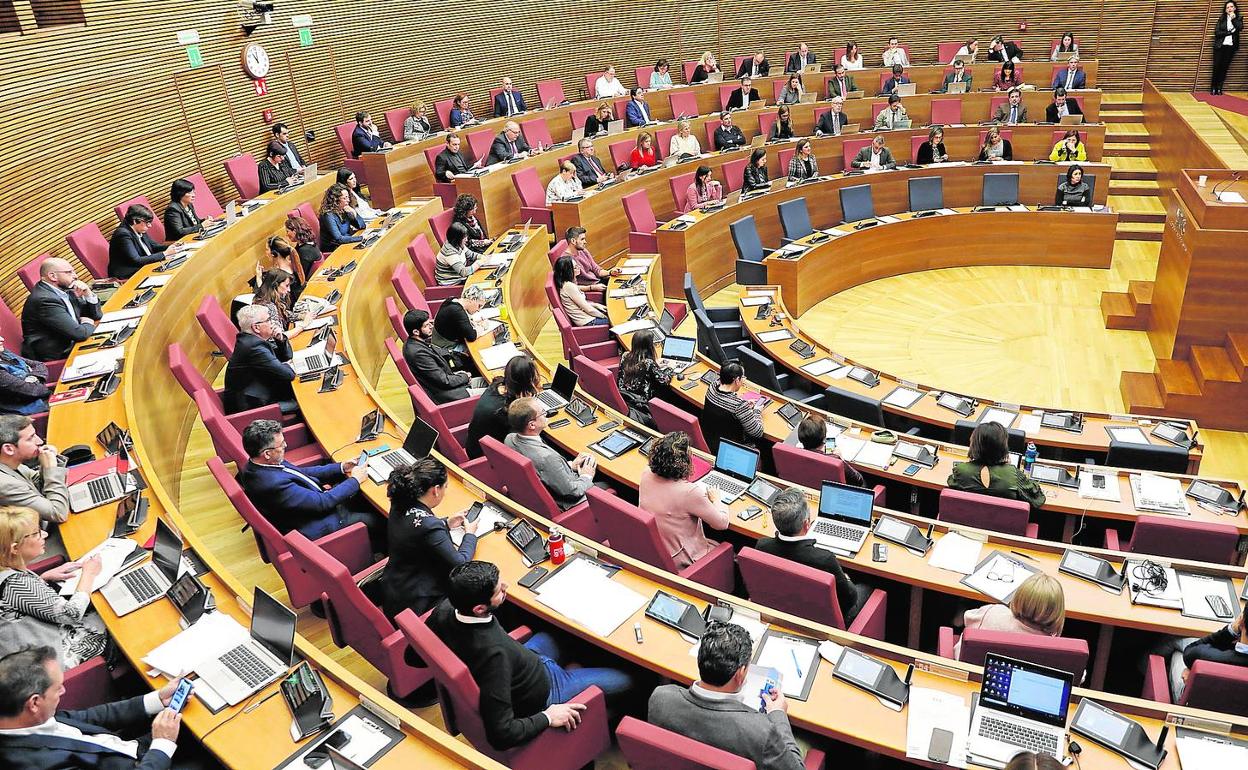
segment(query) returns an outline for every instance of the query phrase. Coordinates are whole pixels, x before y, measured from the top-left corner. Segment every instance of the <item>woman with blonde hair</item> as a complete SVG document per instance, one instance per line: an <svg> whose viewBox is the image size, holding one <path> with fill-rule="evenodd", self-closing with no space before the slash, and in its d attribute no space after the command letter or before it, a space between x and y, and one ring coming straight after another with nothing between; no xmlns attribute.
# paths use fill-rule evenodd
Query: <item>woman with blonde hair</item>
<svg viewBox="0 0 1248 770"><path fill-rule="evenodd" d="M411 109L411 114L404 120L402 141L422 140L431 133L431 125L426 115L426 104L419 99Z"/></svg>
<svg viewBox="0 0 1248 770"><path fill-rule="evenodd" d="M1064 627L1065 615L1064 591L1059 581L1044 573L1039 572L1032 575L1017 588L1008 605L994 604L968 610L963 615L963 623L966 629L979 629L1049 636L1054 637L1060 636ZM955 647L955 657L960 654L960 642Z"/></svg>
<svg viewBox="0 0 1248 770"><path fill-rule="evenodd" d="M37 576L28 566L45 554L47 532L41 528L38 514L30 508L18 506L0 507L0 657L33 646L50 646L58 651L63 668L69 669L104 652L108 642L108 636L100 617L90 611L90 595L102 567L99 557L95 556L81 563L70 562ZM48 583L64 581L76 573L79 579L75 592L67 599Z"/></svg>
<svg viewBox="0 0 1248 770"><path fill-rule="evenodd" d="M688 119L683 119L679 122L677 132L672 135L669 146L669 155L679 158L683 156L696 156L701 154L701 148L697 137L692 134L691 123Z"/></svg>
<svg viewBox="0 0 1248 770"><path fill-rule="evenodd" d="M719 71L716 59L711 51L705 51L698 59L697 64L689 81L690 85L706 81L710 75Z"/></svg>

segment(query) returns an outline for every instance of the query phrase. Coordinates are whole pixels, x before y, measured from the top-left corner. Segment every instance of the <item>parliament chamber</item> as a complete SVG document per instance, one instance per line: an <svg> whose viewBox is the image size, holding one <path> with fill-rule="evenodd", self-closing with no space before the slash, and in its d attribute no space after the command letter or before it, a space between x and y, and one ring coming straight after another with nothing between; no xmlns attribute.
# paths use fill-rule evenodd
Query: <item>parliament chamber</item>
<svg viewBox="0 0 1248 770"><path fill-rule="evenodd" d="M1248 757L1248 327L1241 310L1248 222L1248 78L1232 5L1109 0L1076 13L1049 1L962 5L846 2L464 3L446 9L399 3L18 0L0 5L9 215L0 221L0 535L13 534L0 565L0 757L15 768L815 768L819 767L1204 768Z"/></svg>

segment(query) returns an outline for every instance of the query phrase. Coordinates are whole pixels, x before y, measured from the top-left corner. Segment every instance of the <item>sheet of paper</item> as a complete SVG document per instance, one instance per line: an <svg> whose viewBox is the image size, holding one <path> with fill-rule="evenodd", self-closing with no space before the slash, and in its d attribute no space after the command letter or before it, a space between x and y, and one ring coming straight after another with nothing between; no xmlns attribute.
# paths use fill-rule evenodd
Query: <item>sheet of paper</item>
<svg viewBox="0 0 1248 770"><path fill-rule="evenodd" d="M1150 443L1142 430L1139 427L1131 426L1129 427L1110 427L1106 429L1112 439L1121 442L1146 445Z"/></svg>
<svg viewBox="0 0 1248 770"><path fill-rule="evenodd" d="M834 666L839 660L844 648L843 646L830 640L824 640L819 643L818 648L819 654L826 661Z"/></svg>
<svg viewBox="0 0 1248 770"><path fill-rule="evenodd" d="M181 245L181 250L186 251L193 252L204 247L209 241L184 241Z"/></svg>
<svg viewBox="0 0 1248 770"><path fill-rule="evenodd" d="M142 660L145 664L171 677L183 676L191 672L200 662L217 657L249 638L249 631L227 614L219 611L206 614L197 622L160 645L144 656Z"/></svg>
<svg viewBox="0 0 1248 770"><path fill-rule="evenodd" d="M93 583L93 592L100 589L116 575L127 557L131 555L138 545L135 541L124 538L109 538L82 556L78 561L82 562L91 557L99 555L101 563L101 570ZM80 577L80 573L75 573L61 585L60 592L61 596L70 596L76 592Z"/></svg>
<svg viewBox="0 0 1248 770"><path fill-rule="evenodd" d="M1041 429L1042 414L1034 413L1020 416L1018 422L1018 427L1023 430L1025 434L1030 435L1038 433Z"/></svg>
<svg viewBox="0 0 1248 770"><path fill-rule="evenodd" d="M1124 566L1125 573L1132 603L1137 604L1177 609L1182 609L1182 595L1177 575L1173 568L1164 567L1167 585L1163 591L1155 588L1148 590L1136 590L1136 586L1143 586L1145 582L1145 573L1141 561L1127 561Z"/></svg>
<svg viewBox="0 0 1248 770"><path fill-rule="evenodd" d="M842 434L836 438L836 445L837 453L844 462L854 462L858 454L868 442L853 436Z"/></svg>
<svg viewBox="0 0 1248 770"><path fill-rule="evenodd" d="M966 537L952 530L937 539L932 549L929 562L934 567L969 575L979 562L984 542Z"/></svg>
<svg viewBox="0 0 1248 770"><path fill-rule="evenodd" d="M882 400L883 403L893 405L903 409L908 408L921 399L923 394L919 391L904 387L898 387Z"/></svg>
<svg viewBox="0 0 1248 770"><path fill-rule="evenodd" d="M173 277L169 275L154 275L146 278L141 282L138 288L145 289L155 287L162 287Z"/></svg>
<svg viewBox="0 0 1248 770"><path fill-rule="evenodd" d="M788 697L800 696L805 688L807 679L813 675L818 655L818 646L812 641L806 641L784 638L773 634L765 639L756 659L756 665L775 669L780 672L783 692Z"/></svg>
<svg viewBox="0 0 1248 770"><path fill-rule="evenodd" d="M314 319L305 326L305 329L312 330L319 329L334 322L334 317L327 315Z"/></svg>
<svg viewBox="0 0 1248 770"><path fill-rule="evenodd" d="M61 381L84 378L97 375L114 369L117 361L124 358L124 345L92 352L75 357L72 363L66 366L61 377Z"/></svg>
<svg viewBox="0 0 1248 770"><path fill-rule="evenodd" d="M601 570L585 560L577 560L569 563L541 586L538 601L602 637L608 636L646 604L647 597L605 576Z"/></svg>
<svg viewBox="0 0 1248 770"><path fill-rule="evenodd" d="M129 319L97 324L94 330L94 334L111 334L124 327L136 327L138 323L138 319Z"/></svg>
<svg viewBox="0 0 1248 770"><path fill-rule="evenodd" d="M889 215L879 217L879 220L884 223L896 223L902 221L895 216Z"/></svg>
<svg viewBox="0 0 1248 770"><path fill-rule="evenodd" d="M629 276L644 275L648 269L647 267L625 267L620 269L620 275Z"/></svg>
<svg viewBox="0 0 1248 770"><path fill-rule="evenodd" d="M648 267L653 263L654 259L652 258L630 258L623 261L622 268Z"/></svg>
<svg viewBox="0 0 1248 770"><path fill-rule="evenodd" d="M610 333L617 335L622 335L645 329L655 327L655 322L647 318L637 320L629 321L610 327Z"/></svg>
<svg viewBox="0 0 1248 770"><path fill-rule="evenodd" d="M494 523L508 521L509 517L493 505L486 504L479 515L477 522L477 535L479 539L494 531ZM451 539L457 548L461 545L465 532L462 527L450 530Z"/></svg>
<svg viewBox="0 0 1248 770"><path fill-rule="evenodd" d="M833 379L846 379L854 367L851 365L842 365L829 373L829 376Z"/></svg>
<svg viewBox="0 0 1248 770"><path fill-rule="evenodd" d="M1228 768L1248 766L1248 743L1220 736L1190 731L1180 728L1176 737L1176 746L1181 767L1185 770L1206 770L1210 768Z"/></svg>
<svg viewBox="0 0 1248 770"><path fill-rule="evenodd" d="M1079 475L1079 497L1087 499L1093 499L1116 502L1121 501L1121 493L1119 479L1117 473L1104 470L1086 470ZM1096 476L1102 477L1104 484L1101 488L1094 486Z"/></svg>
<svg viewBox="0 0 1248 770"><path fill-rule="evenodd" d="M907 712L906 757L914 759L927 760L933 729L944 729L954 734L948 765L960 768L967 768L966 749L970 718L970 708L961 696L934 689L911 686Z"/></svg>
<svg viewBox="0 0 1248 770"><path fill-rule="evenodd" d="M138 307L121 309L104 313L101 318L100 323L106 323L115 321L141 318L147 310L148 305L143 305Z"/></svg>
<svg viewBox="0 0 1248 770"><path fill-rule="evenodd" d="M768 687L779 684L783 690L783 674L778 670L758 664L750 664L747 668L747 674L740 690L737 694L737 700L756 711L762 708L762 693L766 691Z"/></svg>
<svg viewBox="0 0 1248 770"><path fill-rule="evenodd" d="M1182 599L1183 615L1230 623L1240 611L1233 585L1228 578L1220 576L1208 576L1179 572L1177 576ZM1207 601L1208 596L1221 596L1232 614L1228 616L1218 616Z"/></svg>
<svg viewBox="0 0 1248 770"><path fill-rule="evenodd" d="M770 297L765 295L761 296L749 296L745 297L740 300L741 305L748 307L759 306L763 305L770 301Z"/></svg>
<svg viewBox="0 0 1248 770"><path fill-rule="evenodd" d="M1019 561L1011 559L1000 553L994 553L982 566L967 577L963 583L1000 602L1005 602L1021 584L1038 570Z"/></svg>
<svg viewBox="0 0 1248 770"><path fill-rule="evenodd" d="M1219 201L1225 203L1245 203L1246 201L1243 195L1235 191L1223 191L1218 194Z"/></svg>
<svg viewBox="0 0 1248 770"><path fill-rule="evenodd" d="M1129 481L1136 509L1183 515L1190 515L1187 498L1178 479L1157 476L1153 474L1140 474L1131 476Z"/></svg>
<svg viewBox="0 0 1248 770"><path fill-rule="evenodd" d="M895 445L870 441L866 441L855 457L854 462L882 469L887 469L892 458Z"/></svg>
<svg viewBox="0 0 1248 770"><path fill-rule="evenodd" d="M499 344L483 349L480 353L483 367L487 370L491 371L502 369L510 360L521 352L513 341Z"/></svg>
<svg viewBox="0 0 1248 770"><path fill-rule="evenodd" d="M688 223L691 224L696 223L699 219L699 218L690 214L685 214L675 218L675 221Z"/></svg>
<svg viewBox="0 0 1248 770"><path fill-rule="evenodd" d="M770 331L762 332L757 335L759 340L766 343L776 342L793 338L793 333L787 329L779 329Z"/></svg>
<svg viewBox="0 0 1248 770"><path fill-rule="evenodd" d="M644 287L636 286L636 287L609 289L607 293L608 298L616 299L619 298L625 298L636 295L644 294Z"/></svg>
<svg viewBox="0 0 1248 770"><path fill-rule="evenodd" d="M647 306L649 301L647 296L644 294L639 294L625 297L625 307L629 309L635 309L643 306Z"/></svg>
<svg viewBox="0 0 1248 770"><path fill-rule="evenodd" d="M499 318L501 314L501 306L494 306L496 307L483 308L476 314L477 318L484 320L495 319Z"/></svg>
<svg viewBox="0 0 1248 770"><path fill-rule="evenodd" d="M802 366L802 370L814 376L820 376L828 373L840 366L838 363L828 358L823 358Z"/></svg>

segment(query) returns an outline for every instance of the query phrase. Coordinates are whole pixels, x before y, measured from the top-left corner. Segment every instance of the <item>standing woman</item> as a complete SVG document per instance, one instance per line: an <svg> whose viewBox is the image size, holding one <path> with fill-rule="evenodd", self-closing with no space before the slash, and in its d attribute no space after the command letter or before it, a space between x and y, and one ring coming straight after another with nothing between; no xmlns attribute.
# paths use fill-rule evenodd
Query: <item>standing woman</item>
<svg viewBox="0 0 1248 770"><path fill-rule="evenodd" d="M943 143L943 126L935 125L929 130L928 139L920 145L915 162L920 165L927 165L933 163L942 163L948 161L947 151Z"/></svg>
<svg viewBox="0 0 1248 770"><path fill-rule="evenodd" d="M813 142L808 138L799 141L794 155L790 161L788 169L788 176L791 181L799 182L819 176L816 159L813 154Z"/></svg>
<svg viewBox="0 0 1248 770"><path fill-rule="evenodd" d="M682 213L692 211L707 203L722 199L722 187L720 182L711 178L711 168L706 165L700 165L695 172L694 180L687 189L684 209Z"/></svg>
<svg viewBox="0 0 1248 770"><path fill-rule="evenodd" d="M1238 12L1236 0L1229 0L1225 3L1223 13L1215 27L1213 47L1214 60L1211 90L1212 94L1219 95L1223 93L1222 87L1232 60L1239 46L1240 33L1243 29L1243 18Z"/></svg>
<svg viewBox="0 0 1248 770"><path fill-rule="evenodd" d="M353 172L346 168L341 168L337 171L336 182L347 188L350 193L350 204L361 218L366 222L373 220L383 213L379 210L371 207L369 199L361 193L357 177Z"/></svg>
<svg viewBox="0 0 1248 770"><path fill-rule="evenodd" d="M653 429L657 428L649 411L649 401L671 382L672 373L658 365L654 331L644 328L633 335L630 348L621 359L617 375L617 386L629 409L630 418L638 421Z"/></svg>
<svg viewBox="0 0 1248 770"><path fill-rule="evenodd" d="M864 68L863 57L859 51L858 46L853 40L847 43L845 54L841 56L840 63L848 70L860 70Z"/></svg>

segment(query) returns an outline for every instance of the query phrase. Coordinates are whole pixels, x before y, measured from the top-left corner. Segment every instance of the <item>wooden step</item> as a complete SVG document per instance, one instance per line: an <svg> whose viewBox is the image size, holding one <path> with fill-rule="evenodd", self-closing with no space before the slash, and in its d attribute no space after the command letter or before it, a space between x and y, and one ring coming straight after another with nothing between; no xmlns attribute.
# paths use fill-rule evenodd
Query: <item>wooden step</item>
<svg viewBox="0 0 1248 770"><path fill-rule="evenodd" d="M1142 109L1142 99L1138 97L1133 99L1125 99L1120 101L1108 99L1109 94L1103 94L1100 108L1102 112L1118 112L1122 111L1133 112L1140 112ZM1129 96L1127 95L1118 95L1121 96Z"/></svg>
<svg viewBox="0 0 1248 770"><path fill-rule="evenodd" d="M1104 157L1148 157L1151 152L1151 146L1148 142L1134 141L1125 141L1121 142L1105 142L1103 153Z"/></svg>
<svg viewBox="0 0 1248 770"><path fill-rule="evenodd" d="M1133 110L1103 110L1100 118L1102 122L1109 124L1124 123L1141 123L1144 117L1142 112Z"/></svg>
<svg viewBox="0 0 1248 770"><path fill-rule="evenodd" d="M1143 223L1160 223L1164 224L1166 216L1165 209L1158 196L1109 195L1107 202L1111 209L1118 213L1120 222Z"/></svg>
<svg viewBox="0 0 1248 770"><path fill-rule="evenodd" d="M1160 196L1159 182L1153 180L1132 180L1115 178L1111 176L1109 187L1109 195L1129 195Z"/></svg>
<svg viewBox="0 0 1248 770"><path fill-rule="evenodd" d="M1134 414L1157 414L1164 406L1164 401L1158 386L1157 379L1153 373L1143 372L1123 371L1120 375L1120 390L1126 412Z"/></svg>
<svg viewBox="0 0 1248 770"><path fill-rule="evenodd" d="M1152 181L1157 181L1157 169L1150 157L1107 157L1103 160L1112 167L1112 179L1118 179Z"/></svg>
<svg viewBox="0 0 1248 770"><path fill-rule="evenodd" d="M1142 92L1136 92L1108 93L1102 93L1102 107L1108 104L1128 104L1138 106L1142 105Z"/></svg>
<svg viewBox="0 0 1248 770"><path fill-rule="evenodd" d="M1109 329L1142 331L1147 329L1148 317L1141 319L1135 307L1129 294L1122 292L1107 292L1101 294L1100 306L1105 327ZM1151 308L1149 313L1151 317Z"/></svg>
<svg viewBox="0 0 1248 770"><path fill-rule="evenodd" d="M1155 367L1155 371L1159 385L1163 395L1167 399L1172 396L1199 396L1202 390L1190 361L1178 359L1157 359Z"/></svg>
<svg viewBox="0 0 1248 770"><path fill-rule="evenodd" d="M1242 378L1248 373L1248 333L1229 332L1225 344L1229 359L1235 368L1238 375Z"/></svg>
<svg viewBox="0 0 1248 770"><path fill-rule="evenodd" d="M1146 308L1151 308L1154 286L1154 282L1147 280L1130 280L1128 283L1128 294L1137 313Z"/></svg>
<svg viewBox="0 0 1248 770"><path fill-rule="evenodd" d="M1106 127L1106 141L1148 141L1149 133L1144 123L1137 119L1129 122L1116 122ZM1122 139L1117 137L1128 137Z"/></svg>
<svg viewBox="0 0 1248 770"><path fill-rule="evenodd" d="M1198 384L1203 392L1209 389L1215 383L1237 383L1241 380L1224 347L1193 345L1191 349L1191 366Z"/></svg>
<svg viewBox="0 0 1248 770"><path fill-rule="evenodd" d="M1115 234L1116 239L1137 241L1160 242L1163 238L1165 223L1155 223L1125 222L1120 220L1117 226Z"/></svg>

